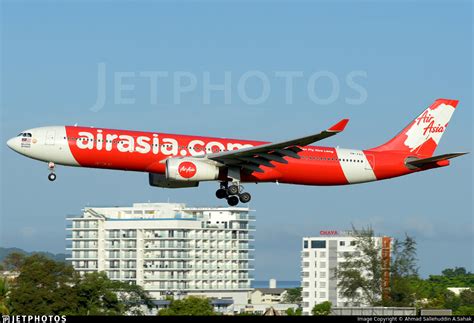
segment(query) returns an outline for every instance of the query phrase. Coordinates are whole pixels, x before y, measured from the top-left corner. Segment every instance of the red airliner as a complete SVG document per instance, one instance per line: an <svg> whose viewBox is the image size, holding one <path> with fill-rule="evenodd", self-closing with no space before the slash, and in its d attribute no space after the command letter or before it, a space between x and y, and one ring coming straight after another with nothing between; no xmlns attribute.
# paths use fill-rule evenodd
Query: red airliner
<svg viewBox="0 0 474 323"><path fill-rule="evenodd" d="M205 137L72 126L57 126L36 128L24 131L7 142L8 146L15 151L30 158L48 162L50 173L48 177L50 181L56 180L55 164L73 166L149 172L149 185L170 188L197 187L200 181L220 181L220 186L215 195L221 199L226 198L230 206L250 202L251 196L239 183L252 182L270 182L309 185L345 185L385 179L449 165L449 159L466 153L455 153L432 156L457 105L458 100L438 99L389 142L374 148L361 150L313 146L308 145L343 131L349 120L344 119L328 129L319 133L295 139L273 143L223 138Z"/></svg>

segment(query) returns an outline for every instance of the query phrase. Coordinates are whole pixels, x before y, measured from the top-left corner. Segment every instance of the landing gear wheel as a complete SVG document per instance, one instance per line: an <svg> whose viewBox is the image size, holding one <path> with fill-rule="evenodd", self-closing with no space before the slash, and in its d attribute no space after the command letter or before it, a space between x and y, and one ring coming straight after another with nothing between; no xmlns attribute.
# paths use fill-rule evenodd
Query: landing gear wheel
<svg viewBox="0 0 474 323"><path fill-rule="evenodd" d="M240 202L244 203L248 203L251 199L251 195L249 193L245 192L239 195Z"/></svg>
<svg viewBox="0 0 474 323"><path fill-rule="evenodd" d="M55 181L56 177L57 176L53 173L50 173L48 176L49 181Z"/></svg>
<svg viewBox="0 0 474 323"><path fill-rule="evenodd" d="M227 196L227 192L226 190L221 188L216 191L216 196L218 199L222 199L227 197L228 195Z"/></svg>
<svg viewBox="0 0 474 323"><path fill-rule="evenodd" d="M239 192L239 186L237 185L232 185L228 187L227 190L228 195L237 195Z"/></svg>
<svg viewBox="0 0 474 323"><path fill-rule="evenodd" d="M239 203L239 199L238 197L234 195L235 196L229 196L227 199L229 206L235 206Z"/></svg>

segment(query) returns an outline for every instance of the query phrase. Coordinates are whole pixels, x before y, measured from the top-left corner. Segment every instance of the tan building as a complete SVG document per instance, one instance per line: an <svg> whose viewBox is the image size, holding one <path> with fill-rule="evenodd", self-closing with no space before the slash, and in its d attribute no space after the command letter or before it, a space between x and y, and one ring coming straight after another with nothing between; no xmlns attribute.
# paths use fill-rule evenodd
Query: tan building
<svg viewBox="0 0 474 323"><path fill-rule="evenodd" d="M250 297L250 304L276 304L283 303L284 297L287 293L286 289L282 288L256 288L251 292Z"/></svg>

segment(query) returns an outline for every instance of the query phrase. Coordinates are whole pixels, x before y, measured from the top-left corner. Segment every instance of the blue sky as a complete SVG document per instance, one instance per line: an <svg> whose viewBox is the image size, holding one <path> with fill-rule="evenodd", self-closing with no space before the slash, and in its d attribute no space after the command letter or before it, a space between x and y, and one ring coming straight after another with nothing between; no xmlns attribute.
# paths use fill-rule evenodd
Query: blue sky
<svg viewBox="0 0 474 323"><path fill-rule="evenodd" d="M352 148L369 148L388 140L438 97L459 98L460 102L436 153L472 151L472 27L472 3L468 1L386 1L382 4L374 1L277 1L238 2L196 1L128 1L110 2L72 1L65 3L53 1L3 1L1 7L1 143L24 129L47 125L75 124L105 127L267 140L280 140L319 131L345 117L352 119L344 133L327 140L322 144ZM463 266L473 271L474 248L472 155L453 160L451 167L380 182L343 187L311 187L268 184L246 185L253 196L251 206L257 214L256 279L299 280L301 238L327 230L372 225L378 233L400 237L406 232L417 239L420 274L438 273L446 267ZM78 214L85 205L129 205L134 202L163 201L185 202L191 205L223 205L213 197L217 183L204 183L198 189L168 190L148 187L147 174L58 167L56 183L48 182L46 164L19 156L1 144L1 194L0 245L58 252L65 252L65 215ZM211 83L224 83L225 72L230 72L231 103L227 103L222 92L213 92L207 104L203 93L205 74L210 75ZM91 109L98 97L98 68L102 63L106 70L105 103L96 113ZM274 74L291 71L303 76L294 79L292 104L285 104L285 82ZM151 99L150 84L141 74L159 71L169 76L158 80L157 104ZM180 94L180 104L174 100L175 80L184 71L182 88L195 84L191 89ZM252 74L243 87L248 98L263 98L259 104L249 104L239 91L239 82L246 73ZM116 78L122 78L121 98L134 100L133 104L118 104ZM354 72L357 89L346 80ZM308 92L329 102L314 102ZM266 77L265 82L258 78L255 71Z"/></svg>

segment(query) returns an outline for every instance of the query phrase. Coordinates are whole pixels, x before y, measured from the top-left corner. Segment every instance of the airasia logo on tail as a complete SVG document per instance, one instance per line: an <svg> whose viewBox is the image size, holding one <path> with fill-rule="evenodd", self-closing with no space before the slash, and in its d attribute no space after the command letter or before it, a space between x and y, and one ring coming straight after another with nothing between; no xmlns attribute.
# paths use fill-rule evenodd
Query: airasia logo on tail
<svg viewBox="0 0 474 323"><path fill-rule="evenodd" d="M446 129L441 124L435 125L435 121L433 116L429 114L428 110L425 110L423 114L415 120L417 121L416 125L419 126L421 122L422 123L426 125L427 123L427 126L423 128L423 135L425 135L428 133L439 133L444 131Z"/></svg>
<svg viewBox="0 0 474 323"><path fill-rule="evenodd" d="M191 178L196 174L197 170L196 166L194 163L190 162L183 162L179 164L178 168L178 172L181 177L186 178Z"/></svg>
<svg viewBox="0 0 474 323"><path fill-rule="evenodd" d="M406 133L407 138L404 143L411 151L415 150L425 142L432 139L437 146L453 113L455 108L453 106L442 103L440 104L426 109L413 123Z"/></svg>

